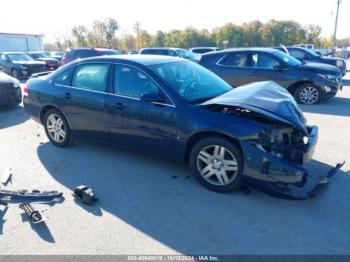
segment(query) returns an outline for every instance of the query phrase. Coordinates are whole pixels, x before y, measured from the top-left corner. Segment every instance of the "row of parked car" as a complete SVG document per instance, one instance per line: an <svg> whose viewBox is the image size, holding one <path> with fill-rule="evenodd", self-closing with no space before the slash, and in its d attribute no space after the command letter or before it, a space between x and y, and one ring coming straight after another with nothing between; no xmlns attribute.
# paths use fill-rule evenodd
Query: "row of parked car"
<svg viewBox="0 0 350 262"><path fill-rule="evenodd" d="M233 87L241 86L249 83L269 80L274 81L288 90L294 97L298 103L307 104L316 104L322 100L335 96L338 90L342 88L342 77L346 72L346 60L339 58L321 56L309 49L294 46L290 47L281 46L274 48L252 48L222 49L215 47L196 47L189 50L178 48L143 48L137 54L146 55L160 55L184 58L198 63L218 75ZM43 51L23 53L19 52L5 52L0 54L0 66L3 72L17 79L25 79L36 73L51 71L75 60L90 57L121 54L121 51L99 48L79 48L67 50L64 54L59 52L47 52ZM14 102L19 101L15 98Z"/></svg>
<svg viewBox="0 0 350 262"><path fill-rule="evenodd" d="M271 80L286 88L295 98L298 103L307 104L315 104L324 99L330 98L336 95L337 91L342 88L342 76L346 74L346 61L340 58L326 57L317 54L309 49L298 47L256 48L246 48L228 49L220 50L214 47L193 48L184 55L176 49L164 48L147 48L140 50L140 54L158 54L182 57L191 60L196 60L203 66L215 73L231 85L235 87L254 82ZM191 53L198 56L191 55Z"/></svg>
<svg viewBox="0 0 350 262"><path fill-rule="evenodd" d="M20 52L4 52L0 53L0 65L3 71L8 74L19 80L29 78L32 74L42 72L53 70L57 69L61 64L61 61L63 54L59 52L51 52L40 51L36 52L26 52L28 53Z"/></svg>

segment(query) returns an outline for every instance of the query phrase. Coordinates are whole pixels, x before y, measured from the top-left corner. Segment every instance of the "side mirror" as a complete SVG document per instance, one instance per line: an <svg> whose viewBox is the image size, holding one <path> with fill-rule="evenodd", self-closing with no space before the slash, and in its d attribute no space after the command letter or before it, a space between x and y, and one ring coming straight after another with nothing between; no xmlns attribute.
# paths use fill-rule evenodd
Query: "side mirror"
<svg viewBox="0 0 350 262"><path fill-rule="evenodd" d="M4 69L1 65L0 67L0 71L1 73Z"/></svg>
<svg viewBox="0 0 350 262"><path fill-rule="evenodd" d="M164 97L163 97L158 93L152 92L148 92L150 93L146 93L142 94L141 99L141 101L148 102L157 102L161 103L165 101Z"/></svg>

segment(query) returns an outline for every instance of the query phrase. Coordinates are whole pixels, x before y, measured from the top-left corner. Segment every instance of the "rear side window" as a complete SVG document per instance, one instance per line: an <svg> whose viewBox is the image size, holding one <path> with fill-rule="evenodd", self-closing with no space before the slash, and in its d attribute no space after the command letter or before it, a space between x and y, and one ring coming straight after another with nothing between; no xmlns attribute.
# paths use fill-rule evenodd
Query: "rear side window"
<svg viewBox="0 0 350 262"><path fill-rule="evenodd" d="M54 80L56 84L62 85L69 86L71 85L71 81L74 70L74 68L71 68L65 71L57 77L56 76L55 80Z"/></svg>
<svg viewBox="0 0 350 262"><path fill-rule="evenodd" d="M106 88L107 80L109 65L107 64L84 64L86 65L81 65L77 67L73 75L72 84L73 87L76 87L84 89L96 91L105 92Z"/></svg>
<svg viewBox="0 0 350 262"><path fill-rule="evenodd" d="M247 66L248 57L248 53L230 53L220 61L220 63L221 65L239 67L243 67Z"/></svg>

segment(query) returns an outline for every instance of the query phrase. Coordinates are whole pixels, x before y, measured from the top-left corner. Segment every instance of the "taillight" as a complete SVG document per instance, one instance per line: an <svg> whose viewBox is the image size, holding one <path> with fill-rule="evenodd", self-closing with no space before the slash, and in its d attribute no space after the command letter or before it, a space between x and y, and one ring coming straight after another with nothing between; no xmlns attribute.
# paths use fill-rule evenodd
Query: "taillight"
<svg viewBox="0 0 350 262"><path fill-rule="evenodd" d="M28 95L29 93L29 88L26 82L23 86L23 91L24 95Z"/></svg>

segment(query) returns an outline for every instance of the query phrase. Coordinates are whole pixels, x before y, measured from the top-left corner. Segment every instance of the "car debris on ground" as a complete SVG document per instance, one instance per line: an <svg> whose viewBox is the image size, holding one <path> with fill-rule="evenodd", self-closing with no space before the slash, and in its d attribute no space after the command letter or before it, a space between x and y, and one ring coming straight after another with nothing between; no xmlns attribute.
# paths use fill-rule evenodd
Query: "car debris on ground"
<svg viewBox="0 0 350 262"><path fill-rule="evenodd" d="M8 182L11 181L13 172L12 169L13 168L7 168L3 171L1 179L1 183L4 185L7 185Z"/></svg>
<svg viewBox="0 0 350 262"><path fill-rule="evenodd" d="M26 202L34 202L47 203L51 203L60 201L63 195L63 193L62 192L54 191L44 191L34 190L30 191L26 190L10 190L0 189L0 198L4 200L9 200L23 203Z"/></svg>
<svg viewBox="0 0 350 262"><path fill-rule="evenodd" d="M75 198L76 199L87 205L91 205L98 200L95 196L92 189L84 185L80 185L75 188L73 195Z"/></svg>

